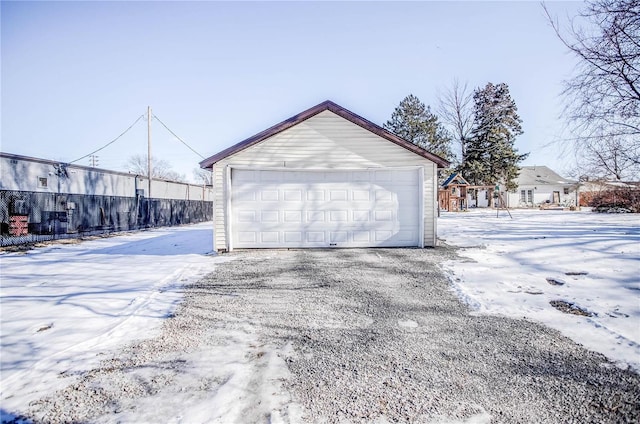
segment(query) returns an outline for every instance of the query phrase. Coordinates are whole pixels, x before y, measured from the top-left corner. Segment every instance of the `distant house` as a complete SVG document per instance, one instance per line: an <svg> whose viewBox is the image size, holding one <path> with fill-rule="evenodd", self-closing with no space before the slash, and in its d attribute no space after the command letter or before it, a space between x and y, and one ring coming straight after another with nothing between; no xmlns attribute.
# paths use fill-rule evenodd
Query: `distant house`
<svg viewBox="0 0 640 424"><path fill-rule="evenodd" d="M577 193L578 185L577 181L570 180L561 176L546 166L523 166L517 179L517 188L515 192L508 192L505 199L508 207L542 207L549 206L567 207L577 205Z"/></svg>

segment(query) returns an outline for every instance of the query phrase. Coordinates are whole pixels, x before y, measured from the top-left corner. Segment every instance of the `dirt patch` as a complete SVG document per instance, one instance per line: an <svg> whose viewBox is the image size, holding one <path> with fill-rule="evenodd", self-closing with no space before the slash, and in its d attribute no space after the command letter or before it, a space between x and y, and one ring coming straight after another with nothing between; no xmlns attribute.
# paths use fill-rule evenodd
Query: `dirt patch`
<svg viewBox="0 0 640 424"><path fill-rule="evenodd" d="M553 307L564 313L583 316L590 317L594 316L594 314L579 306L570 302L565 301L561 300L554 300L549 302Z"/></svg>

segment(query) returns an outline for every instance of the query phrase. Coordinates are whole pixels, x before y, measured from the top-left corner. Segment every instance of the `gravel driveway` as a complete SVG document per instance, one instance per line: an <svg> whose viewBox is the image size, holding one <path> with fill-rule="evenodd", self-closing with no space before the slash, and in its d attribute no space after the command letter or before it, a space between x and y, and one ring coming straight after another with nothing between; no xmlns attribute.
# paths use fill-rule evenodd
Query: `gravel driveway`
<svg viewBox="0 0 640 424"><path fill-rule="evenodd" d="M281 391L268 407L245 409L236 419L242 422L304 421L309 422L500 422L511 423L556 422L637 422L640 418L640 376L614 367L601 355L586 350L555 331L525 320L475 315L455 297L437 264L456 255L454 250L444 247L436 249L385 249L236 251L236 260L220 265L216 272L186 289L185 300L172 319L166 321L162 336L128 348L65 390L33 404L30 416L45 421L90 421L105 422L133 420L122 411L153 405L153 397L172 388L198 352L212 352L234 341L221 337L232 326L251 340L242 357L257 369L265 365L264 354L271 346L288 368L287 375L278 379ZM226 380L213 368L201 378L199 386L180 390L219 391ZM298 415L293 414L290 405L300 405ZM263 401L254 393L256 406Z"/></svg>

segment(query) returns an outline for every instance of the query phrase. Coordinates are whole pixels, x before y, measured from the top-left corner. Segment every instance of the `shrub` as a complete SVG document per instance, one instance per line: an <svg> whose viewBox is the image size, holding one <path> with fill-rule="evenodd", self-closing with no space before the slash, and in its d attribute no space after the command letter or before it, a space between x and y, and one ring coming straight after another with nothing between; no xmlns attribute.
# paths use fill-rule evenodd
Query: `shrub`
<svg viewBox="0 0 640 424"><path fill-rule="evenodd" d="M589 201L589 206L593 207L593 210L597 212L618 213L623 213L627 212L636 213L640 213L640 190L628 188L617 188L615 189L607 190L594 194Z"/></svg>

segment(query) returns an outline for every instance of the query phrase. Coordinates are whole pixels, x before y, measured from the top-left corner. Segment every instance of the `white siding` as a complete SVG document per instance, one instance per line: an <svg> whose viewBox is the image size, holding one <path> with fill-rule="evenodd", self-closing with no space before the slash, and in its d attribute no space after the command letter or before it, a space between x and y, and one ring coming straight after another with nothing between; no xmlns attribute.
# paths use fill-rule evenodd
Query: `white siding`
<svg viewBox="0 0 640 424"><path fill-rule="evenodd" d="M44 192L74 194L88 194L122 196L135 196L135 176L117 173L110 173L103 170L80 167L70 165L66 167L66 175L58 176L57 163L49 161L9 156L1 156L0 161L0 188L6 190ZM41 181L47 181L45 186Z"/></svg>
<svg viewBox="0 0 640 424"><path fill-rule="evenodd" d="M475 200L471 194L467 194L466 203L468 208L476 207L480 208L484 208L488 207L489 203L489 195L488 190L478 190L476 194L477 198ZM508 199L504 200L508 203Z"/></svg>
<svg viewBox="0 0 640 424"><path fill-rule="evenodd" d="M561 205L570 206L576 205L576 191L575 186L565 185L543 185L531 186L523 185L518 187L515 192L509 192L507 195L507 203L509 207L537 207L548 202L553 204L553 192L559 192L560 202ZM521 202L521 190L525 190L525 198L527 191L531 190L533 199L533 203ZM568 188L569 193L565 195L564 190Z"/></svg>
<svg viewBox="0 0 640 424"><path fill-rule="evenodd" d="M227 201L225 194L229 191L227 174L228 166L239 167L250 167L258 169L273 168L316 169L356 169L386 167L424 167L424 246L435 246L436 228L435 228L437 169L436 164L408 150L378 136L363 128L329 111L324 111L309 119L253 146L224 159L214 165L214 231L215 249L227 249L227 225L225 213Z"/></svg>
<svg viewBox="0 0 640 424"><path fill-rule="evenodd" d="M112 196L135 197L137 188L143 190L148 197L148 178L126 173L74 165L66 165L66 176L59 177L56 167L59 163L42 159L31 158L14 155L2 154L0 158L0 189L6 190L95 195ZM161 199L211 200L212 196L211 188L198 185L156 180L152 180L151 197ZM41 183L46 178L46 186Z"/></svg>

